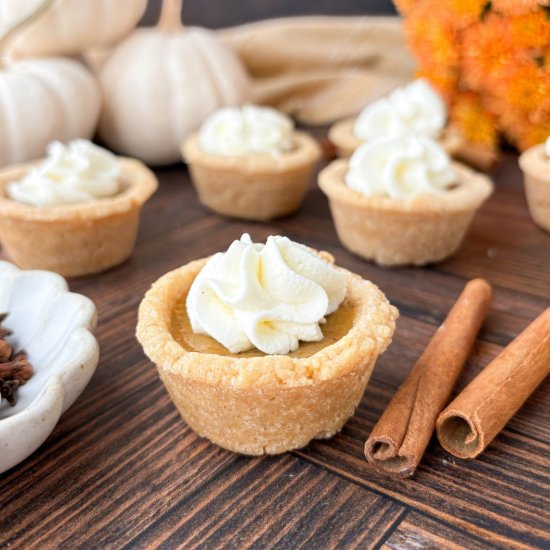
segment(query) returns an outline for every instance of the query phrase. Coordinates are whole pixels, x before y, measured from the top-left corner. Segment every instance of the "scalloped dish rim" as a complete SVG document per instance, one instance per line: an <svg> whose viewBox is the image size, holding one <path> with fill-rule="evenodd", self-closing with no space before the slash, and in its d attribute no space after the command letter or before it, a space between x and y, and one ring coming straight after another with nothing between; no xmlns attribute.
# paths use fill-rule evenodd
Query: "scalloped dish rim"
<svg viewBox="0 0 550 550"><path fill-rule="evenodd" d="M72 334L78 334L79 350L68 366L57 367L47 375L42 386L29 404L14 414L0 420L0 474L12 468L36 451L44 442L54 429L63 413L76 401L95 373L99 359L99 345L93 333L97 323L97 309L93 301L84 295L70 291L66 280L59 274L44 270L24 270L5 260L0 260L0 272L8 270L17 273L35 274L42 277L47 274L51 281L56 283L59 293L66 293L79 300L85 309L82 320L70 330ZM16 432L19 445L11 446L6 439L11 433ZM77 382L82 386L74 390ZM23 430L24 425L27 429Z"/></svg>

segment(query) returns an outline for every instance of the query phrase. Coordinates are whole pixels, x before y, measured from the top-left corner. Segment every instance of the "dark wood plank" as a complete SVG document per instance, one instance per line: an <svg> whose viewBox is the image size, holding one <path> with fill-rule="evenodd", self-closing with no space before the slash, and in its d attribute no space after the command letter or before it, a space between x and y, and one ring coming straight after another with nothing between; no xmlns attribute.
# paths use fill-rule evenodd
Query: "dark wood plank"
<svg viewBox="0 0 550 550"><path fill-rule="evenodd" d="M385 549L400 550L404 548L420 548L428 550L438 550L442 548L450 550L456 550L466 548L470 550L480 550L494 548L494 545L480 539L475 539L465 532L440 523L417 513L409 513L403 519L398 526L390 535L381 547Z"/></svg>
<svg viewBox="0 0 550 550"><path fill-rule="evenodd" d="M340 545L355 545L374 544L399 517L404 508L360 487L351 485L334 475L303 463L294 457L287 455L279 458L247 459L239 456L231 470L211 479L209 485L199 492L192 493L131 542L131 546L146 547L153 545L168 548L180 547L191 548L217 547L222 548L240 548L252 546L259 548L289 548L310 547L314 544L323 548L334 548Z"/></svg>

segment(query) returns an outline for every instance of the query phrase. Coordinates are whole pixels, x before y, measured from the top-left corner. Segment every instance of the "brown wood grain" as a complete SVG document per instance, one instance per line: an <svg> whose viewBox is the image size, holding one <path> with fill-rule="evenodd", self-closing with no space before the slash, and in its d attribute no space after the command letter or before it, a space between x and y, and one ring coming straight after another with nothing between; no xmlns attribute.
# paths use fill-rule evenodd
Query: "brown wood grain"
<svg viewBox="0 0 550 550"><path fill-rule="evenodd" d="M96 375L74 406L65 414L48 440L33 456L0 477L0 548L118 548L125 547L246 548L325 548L348 547L425 548L548 547L550 543L550 455L548 411L550 400L550 381L543 384L478 460L466 461L452 458L433 440L413 480L394 480L378 476L366 467L362 446L372 427L469 278L480 275L495 285L494 305L456 390L460 389L541 311L550 305L550 236L533 225L527 213L516 156L509 155L495 176L497 191L476 217L463 247L454 258L430 268L381 269L350 254L340 247L324 195L313 184L299 213L264 225L225 219L207 212L199 205L183 165L159 170L160 190L144 209L138 242L131 261L102 275L71 281L71 289L88 295L98 305L101 358ZM247 230L258 242L271 234L282 234L333 254L339 264L377 283L401 312L393 344L379 361L359 408L338 436L283 456L252 459L229 453L196 436L182 421L134 337L137 307L146 289L158 276L191 260L221 250Z"/></svg>
<svg viewBox="0 0 550 550"><path fill-rule="evenodd" d="M432 519L414 512L410 512L384 542L381 548L395 550L400 550L404 548L420 548L430 550L438 550L442 548L450 550L456 550L466 548L473 550L489 549L495 547L480 539L474 538L467 533L448 525L443 524Z"/></svg>

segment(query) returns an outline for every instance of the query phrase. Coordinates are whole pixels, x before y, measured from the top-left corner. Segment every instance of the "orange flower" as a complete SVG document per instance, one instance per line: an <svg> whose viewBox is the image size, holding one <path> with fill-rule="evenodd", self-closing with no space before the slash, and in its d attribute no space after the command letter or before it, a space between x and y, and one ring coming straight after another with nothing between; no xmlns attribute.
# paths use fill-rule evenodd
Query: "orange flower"
<svg viewBox="0 0 550 550"><path fill-rule="evenodd" d="M546 122L538 124L532 124L523 114L508 112L501 122L501 126L509 140L522 151L534 145L544 142L550 135L550 118L546 118Z"/></svg>
<svg viewBox="0 0 550 550"><path fill-rule="evenodd" d="M427 71L423 69L416 70L416 78L424 78L428 80L440 94L448 105L451 104L454 96L457 92L458 88L458 73L455 71L446 71L444 69L440 72Z"/></svg>
<svg viewBox="0 0 550 550"><path fill-rule="evenodd" d="M488 3L488 0L448 0L438 3L437 12L439 17L445 18L452 22L453 26L457 29L461 29L473 23L480 21Z"/></svg>
<svg viewBox="0 0 550 550"><path fill-rule="evenodd" d="M495 117L484 108L479 95L473 92L461 92L456 97L450 111L450 121L460 129L467 140L482 145L492 147L496 147L498 140L497 126Z"/></svg>
<svg viewBox="0 0 550 550"><path fill-rule="evenodd" d="M541 8L536 11L530 12L507 18L507 28L508 38L517 48L526 49L530 49L539 48L550 45L550 21L545 13Z"/></svg>
<svg viewBox="0 0 550 550"><path fill-rule="evenodd" d="M421 67L426 69L437 70L443 67L449 69L458 65L459 53L456 33L451 23L443 18L434 17L439 3L429 0L417 4L404 21L404 29L408 40L409 46L418 59Z"/></svg>
<svg viewBox="0 0 550 550"><path fill-rule="evenodd" d="M526 113L533 113L545 102L550 93L550 73L542 68L537 66L534 62L528 61L523 63L511 64L504 68L502 72L501 78L493 91L494 95L502 100L501 109L499 110L505 111L508 106Z"/></svg>
<svg viewBox="0 0 550 550"><path fill-rule="evenodd" d="M499 77L504 67L510 64L518 54L518 50L510 39L508 32L508 26L505 19L495 14L489 14L483 22L474 24L465 29L462 34L462 57L464 77L465 82L473 89L480 90L491 84L491 81Z"/></svg>
<svg viewBox="0 0 550 550"><path fill-rule="evenodd" d="M550 134L550 18L542 6L550 6L549 0L447 0L397 0L399 8L406 12L405 31L411 48L419 62L418 76L426 77L438 90L450 106L449 113L451 122L460 128L468 140L491 147L497 147L500 130L521 150L543 140Z"/></svg>
<svg viewBox="0 0 550 550"><path fill-rule="evenodd" d="M495 11L505 15L516 15L535 10L539 8L540 0L492 0L491 8Z"/></svg>

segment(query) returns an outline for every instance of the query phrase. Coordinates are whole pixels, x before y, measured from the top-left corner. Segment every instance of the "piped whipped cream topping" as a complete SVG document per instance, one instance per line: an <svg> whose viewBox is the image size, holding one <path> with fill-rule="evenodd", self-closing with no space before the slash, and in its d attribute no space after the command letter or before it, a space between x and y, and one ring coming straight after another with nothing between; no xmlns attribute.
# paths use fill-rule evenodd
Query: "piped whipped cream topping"
<svg viewBox="0 0 550 550"><path fill-rule="evenodd" d="M38 165L30 169L21 180L8 184L7 193L10 198L16 201L37 206L48 206L88 202L116 195L120 190L120 167L116 156L105 149L97 146L87 140L77 139L65 145L59 142L52 142L48 147L48 157Z"/></svg>
<svg viewBox="0 0 550 550"><path fill-rule="evenodd" d="M445 125L447 116L446 107L441 97L425 79L417 79L402 87L395 89L387 96L379 99L366 106L356 119L354 126L354 133L360 140L367 141L386 136L410 132L434 138L438 138Z"/></svg>
<svg viewBox="0 0 550 550"><path fill-rule="evenodd" d="M227 107L217 110L206 119L199 132L199 145L205 152L226 156L240 156L248 154L271 154L276 156L292 149L294 124L290 118L273 108L250 105L246 105L242 107Z"/></svg>
<svg viewBox="0 0 550 550"><path fill-rule="evenodd" d="M546 155L550 160L550 136L549 136L546 141L545 144L545 151Z"/></svg>
<svg viewBox="0 0 550 550"><path fill-rule="evenodd" d="M190 289L186 303L187 311L194 333L209 335L234 354L255 348L267 354L287 354L297 349L300 341L320 341L323 337L320 326L325 320L325 316L335 311L346 297L346 285L344 275L304 246L281 236L270 236L265 245L253 243L249 235L245 233L240 239L233 242L225 253L218 253L211 257L196 277Z"/></svg>
<svg viewBox="0 0 550 550"><path fill-rule="evenodd" d="M456 182L448 154L433 140L427 137L407 134L389 137L362 144L353 154L349 162L349 169L345 176L345 182L351 188L367 196L376 195L388 196L396 199L411 197L419 194L443 192Z"/></svg>

